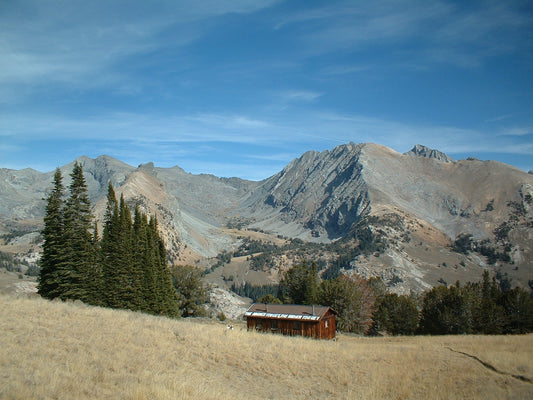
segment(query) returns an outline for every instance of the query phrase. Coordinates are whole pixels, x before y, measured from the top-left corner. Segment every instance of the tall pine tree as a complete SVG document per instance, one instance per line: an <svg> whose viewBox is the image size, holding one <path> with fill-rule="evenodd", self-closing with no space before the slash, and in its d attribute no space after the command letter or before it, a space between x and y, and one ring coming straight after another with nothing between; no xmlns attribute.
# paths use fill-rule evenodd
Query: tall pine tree
<svg viewBox="0 0 533 400"><path fill-rule="evenodd" d="M146 214L142 213L137 205L135 209L134 220L135 245L134 248L134 258L137 269L141 272L141 280L140 284L141 292L139 299L139 303L142 310L149 312L156 307L157 302L154 295L156 292L156 279L153 266L156 252L151 245L151 236L149 230L148 219Z"/></svg>
<svg viewBox="0 0 533 400"><path fill-rule="evenodd" d="M103 236L101 244L101 258L106 290L106 303L107 307L132 309L159 315L179 316L179 312L177 294L172 284L171 275L166 260L166 250L163 242L159 235L155 217L149 220L136 205L133 223L130 210L123 197L117 202L114 188L110 185L108 191L108 202Z"/></svg>
<svg viewBox="0 0 533 400"><path fill-rule="evenodd" d="M64 299L79 300L90 303L94 302L96 297L95 288L91 279L94 267L95 253L91 231L93 220L87 186L83 174L82 166L76 162L71 174L70 195L64 207L64 259L58 264L58 272L60 283L59 298Z"/></svg>
<svg viewBox="0 0 533 400"><path fill-rule="evenodd" d="M155 304L150 312L155 314L175 317L180 316L178 296L172 282L171 274L167 264L166 250L163 239L159 236L157 218L154 216L150 218L148 226L149 240L152 252L151 261L152 265L147 266L144 268L152 268L155 279L155 293L152 294Z"/></svg>
<svg viewBox="0 0 533 400"><path fill-rule="evenodd" d="M40 261L40 272L38 286L38 292L42 297L50 299L57 297L60 292L60 283L58 280L57 267L62 262L64 255L63 199L64 189L61 171L57 168L54 175L54 187L47 199L46 212L44 219L44 228L42 232L44 241L42 253Z"/></svg>
<svg viewBox="0 0 533 400"><path fill-rule="evenodd" d="M92 226L91 206L81 164L76 163L71 175L70 197L63 203L63 187L61 173L57 169L54 178L54 188L47 200L47 210L43 232L44 241L38 290L43 297L79 300L92 304L110 307L137 310L154 314L175 317L180 316L177 293L173 286L170 271L168 267L164 243L158 232L156 217L150 219L136 207L133 222L130 210L123 196L118 203L113 186L109 183L107 201L107 207L104 219L102 239L99 240L96 221Z"/></svg>
<svg viewBox="0 0 533 400"><path fill-rule="evenodd" d="M112 308L137 309L133 304L134 295L132 291L131 275L133 230L131 223L131 214L122 196L120 204L117 201L113 187L110 183L108 190L108 200L106 214L104 224L104 230L101 245L101 258L103 274L105 282L105 305Z"/></svg>

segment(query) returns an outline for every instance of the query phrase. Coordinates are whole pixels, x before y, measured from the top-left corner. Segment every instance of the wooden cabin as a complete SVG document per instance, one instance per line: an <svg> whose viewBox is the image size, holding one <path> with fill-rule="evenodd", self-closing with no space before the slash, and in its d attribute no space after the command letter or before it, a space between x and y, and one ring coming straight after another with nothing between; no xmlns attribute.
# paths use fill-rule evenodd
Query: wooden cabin
<svg viewBox="0 0 533 400"><path fill-rule="evenodd" d="M331 339L335 338L336 330L336 321L335 317L336 313L330 307L310 305L295 305L255 303L244 314L247 320L247 326L248 330L254 330L262 332L270 332L293 336L302 336L320 339Z"/></svg>

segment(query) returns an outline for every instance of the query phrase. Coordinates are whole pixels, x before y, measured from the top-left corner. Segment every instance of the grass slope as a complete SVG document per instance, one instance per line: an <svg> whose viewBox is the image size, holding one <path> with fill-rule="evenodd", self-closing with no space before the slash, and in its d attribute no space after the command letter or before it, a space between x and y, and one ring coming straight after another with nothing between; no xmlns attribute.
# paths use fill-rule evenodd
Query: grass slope
<svg viewBox="0 0 533 400"><path fill-rule="evenodd" d="M130 312L89 307L82 304L50 302L37 298L0 296L0 398L5 399L264 399L301 398L382 399L512 399L533 397L533 384L527 381L533 377L533 335L519 336L483 336L378 338L341 336L338 341L320 341L247 332L241 323L233 331L214 321L173 320ZM494 367L499 373L483 365L479 360ZM516 379L510 375L522 375L526 380Z"/></svg>

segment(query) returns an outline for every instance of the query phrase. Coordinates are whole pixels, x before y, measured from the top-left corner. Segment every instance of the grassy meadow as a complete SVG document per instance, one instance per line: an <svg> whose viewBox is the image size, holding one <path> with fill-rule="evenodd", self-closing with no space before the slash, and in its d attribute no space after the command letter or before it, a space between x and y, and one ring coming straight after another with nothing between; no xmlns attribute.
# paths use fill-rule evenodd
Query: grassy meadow
<svg viewBox="0 0 533 400"><path fill-rule="evenodd" d="M247 332L244 324L236 323L233 330L228 330L225 324L207 320L174 320L131 312L91 307L76 303L49 302L38 298L5 296L0 296L0 399L9 399L316 399L519 399L533 398L533 335L511 336L384 337L370 338L340 335L337 341L320 341Z"/></svg>

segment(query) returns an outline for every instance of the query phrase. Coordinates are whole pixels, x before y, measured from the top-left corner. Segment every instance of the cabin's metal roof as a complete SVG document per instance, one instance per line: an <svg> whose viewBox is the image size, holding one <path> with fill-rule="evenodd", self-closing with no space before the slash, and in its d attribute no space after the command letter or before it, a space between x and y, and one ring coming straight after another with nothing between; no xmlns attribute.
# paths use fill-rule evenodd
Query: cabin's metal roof
<svg viewBox="0 0 533 400"><path fill-rule="evenodd" d="M244 314L247 317L257 317L275 319L299 320L312 321L319 321L327 312L330 308L325 306L299 305L275 304L254 303Z"/></svg>

